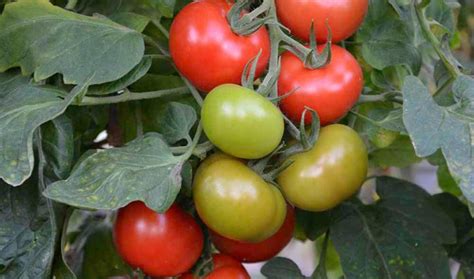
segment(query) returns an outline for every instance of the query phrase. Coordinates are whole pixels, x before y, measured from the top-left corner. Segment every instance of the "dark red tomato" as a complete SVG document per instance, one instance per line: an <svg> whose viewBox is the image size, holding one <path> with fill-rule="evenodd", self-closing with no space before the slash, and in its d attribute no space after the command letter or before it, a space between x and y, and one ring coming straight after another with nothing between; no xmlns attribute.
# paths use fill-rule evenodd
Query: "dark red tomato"
<svg viewBox="0 0 474 279"><path fill-rule="evenodd" d="M295 225L295 217L294 208L288 205L286 218L282 226L279 231L269 238L259 243L248 243L237 241L223 237L216 233L211 231L211 237L214 244L218 250L235 258L244 262L255 262L264 261L274 257L288 244L292 237Z"/></svg>
<svg viewBox="0 0 474 279"><path fill-rule="evenodd" d="M150 209L143 202L134 202L119 210L114 227L114 237L116 246L119 253L128 264L135 268L139 268L145 273L151 276L175 276L187 271L192 267L199 257L203 248L203 234L200 227L195 220L178 206L174 205L163 214L157 213Z"/></svg>
<svg viewBox="0 0 474 279"><path fill-rule="evenodd" d="M358 100L363 88L363 74L360 66L355 58L346 50L334 44L331 49L332 53L332 57L329 64L321 68L312 70L304 67L304 63L292 53L287 51L282 55L281 66L281 73L278 82L279 95L283 95L291 91L297 89L294 93L281 101L280 106L283 112L291 119L296 122L300 121L302 113L307 106L317 111L323 126L337 121L345 115ZM312 119L309 112L305 120L308 125ZM320 52L324 46L318 46Z"/></svg>
<svg viewBox="0 0 474 279"><path fill-rule="evenodd" d="M277 11L279 20L287 27L291 30L291 33L302 40L309 41L310 28L313 21L316 35L318 42L326 42L328 33L327 30L326 21L328 22L333 36L332 39L333 42L338 42L351 36L356 31L363 21L368 8L368 0L307 0L303 1L287 0L276 0Z"/></svg>
<svg viewBox="0 0 474 279"><path fill-rule="evenodd" d="M204 278L209 279L209 278L220 279L229 279L250 278L247 272L240 262L230 256L223 254L213 254L213 271ZM197 277L192 275L191 273L187 273L180 277L180 279L197 279Z"/></svg>
<svg viewBox="0 0 474 279"><path fill-rule="evenodd" d="M180 11L173 21L170 31L170 53L179 71L199 89L203 91L208 92L218 85L229 83L240 84L244 66L262 50L256 72L256 78L264 71L268 62L270 53L270 40L267 30L263 27L249 36L241 36L233 33L225 17L231 6L226 0L200 0L189 4Z"/></svg>

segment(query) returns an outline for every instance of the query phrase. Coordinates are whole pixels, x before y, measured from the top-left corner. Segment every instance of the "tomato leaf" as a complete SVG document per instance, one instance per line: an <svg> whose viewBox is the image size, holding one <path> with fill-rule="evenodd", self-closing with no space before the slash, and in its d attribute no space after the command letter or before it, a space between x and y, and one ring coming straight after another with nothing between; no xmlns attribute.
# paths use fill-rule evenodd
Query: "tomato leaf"
<svg viewBox="0 0 474 279"><path fill-rule="evenodd" d="M124 276L130 274L133 272L132 268L125 263L116 251L114 244L111 227L104 224L102 224L95 227L88 237L84 247L81 274L81 278L96 279L109 278L115 276Z"/></svg>
<svg viewBox="0 0 474 279"><path fill-rule="evenodd" d="M146 27L150 21L150 19L149 18L142 15L137 14L129 12L119 12L121 13L116 13L111 15L110 18L111 20L136 31L139 32L143 32Z"/></svg>
<svg viewBox="0 0 474 279"><path fill-rule="evenodd" d="M76 14L57 7L45 0L23 0L6 5L0 18L0 54L0 71L4 71L12 67L21 66L23 74L30 74L34 72L35 81L43 80L57 73L62 73L65 84L82 84L93 75L90 84L98 84L116 80L128 73L142 59L144 51L144 44L141 34L104 18L94 18Z"/></svg>
<svg viewBox="0 0 474 279"><path fill-rule="evenodd" d="M340 256L345 275L349 278L450 278L450 273L447 253L441 244L451 244L455 242L455 230L452 220L431 199L428 193L416 185L398 179L387 177L379 177L376 182L377 192L381 199L375 204L366 206L358 202L346 202L332 212L333 220L331 227L331 238Z"/></svg>
<svg viewBox="0 0 474 279"><path fill-rule="evenodd" d="M169 18L173 17L174 7L176 3L176 0L153 0L152 3L154 3L162 14L164 16Z"/></svg>
<svg viewBox="0 0 474 279"><path fill-rule="evenodd" d="M388 2L384 0L371 0L369 6L369 10L365 20L357 35L357 40L362 43L362 54L367 63L377 69L381 70L389 66L404 64L410 66L413 72L417 73L421 66L421 56L414 44L414 40L413 33L405 21L403 21Z"/></svg>
<svg viewBox="0 0 474 279"><path fill-rule="evenodd" d="M455 224L456 228L457 244L448 246L448 249L450 256L457 260L461 265L461 270L464 274L465 278L472 278L474 275L474 220L471 216L467 206L454 196L446 193L444 193L433 196L433 198L439 206L443 208L448 215L452 218Z"/></svg>
<svg viewBox="0 0 474 279"><path fill-rule="evenodd" d="M72 122L67 116L62 115L46 123L41 126L42 141L42 145L46 160L45 172L48 177L59 179L66 179L72 167L74 156L74 138Z"/></svg>
<svg viewBox="0 0 474 279"><path fill-rule="evenodd" d="M474 80L466 76L462 76L457 79L453 85L453 90L457 103L449 107L441 107L434 101L429 91L417 77L407 77L403 88L404 96L404 122L415 148L416 154L420 157L426 157L441 149L446 160L450 173L460 182L459 185L463 193L468 200L474 201L474 142L473 138L474 130L474 126L473 122L474 116Z"/></svg>
<svg viewBox="0 0 474 279"><path fill-rule="evenodd" d="M402 168L421 161L422 159L416 156L412 143L407 136L398 136L390 145L384 148L380 148L373 150L369 153L369 160L372 165L383 168L392 166Z"/></svg>
<svg viewBox="0 0 474 279"><path fill-rule="evenodd" d="M10 187L0 180L0 217L1 221L0 236L0 278L50 278L51 267L54 255L56 234L57 236L56 226L48 208L50 206L42 196L40 187L34 178L23 183L22 187Z"/></svg>
<svg viewBox="0 0 474 279"><path fill-rule="evenodd" d="M48 198L77 207L83 208L112 210L122 207L133 201L141 200L149 207L158 212L165 212L174 201L181 187L181 178L180 174L183 163L181 158L175 157L161 135L154 133L149 133L135 140L123 147L105 150L99 150L77 164L68 179L51 184L44 193Z"/></svg>
<svg viewBox="0 0 474 279"><path fill-rule="evenodd" d="M289 278L296 279L304 279L306 278L301 272L299 268L292 260L285 258L280 257L276 257L265 263L261 270L261 273L268 278L275 279L285 279Z"/></svg>
<svg viewBox="0 0 474 279"><path fill-rule="evenodd" d="M2 156L0 156L0 178L14 186L18 186L30 176L33 168L34 158L33 154L32 141L33 132L42 124L54 118L63 113L69 104L73 101L76 96L84 94L87 90L87 86L79 86L75 88L64 98L67 93L53 88L37 86L29 82L29 78L11 73L0 74L0 150L2 150Z"/></svg>
<svg viewBox="0 0 474 279"><path fill-rule="evenodd" d="M131 71L121 78L115 81L110 82L102 84L95 85L90 87L86 95L105 95L117 92L126 88L130 85L134 83L141 78L147 73L150 68L153 60L149 57L144 57L138 65L134 67Z"/></svg>
<svg viewBox="0 0 474 279"><path fill-rule="evenodd" d="M296 213L296 221L298 226L304 234L304 238L307 238L314 241L324 234L328 230L331 220L331 216L329 211L319 212L313 212L305 211L297 208Z"/></svg>
<svg viewBox="0 0 474 279"><path fill-rule="evenodd" d="M163 126L162 124L160 131L162 135L166 138L167 142L171 144L175 143L179 140L189 138L189 133L191 129L197 121L197 115L192 106L176 102L172 102L168 104L162 119Z"/></svg>

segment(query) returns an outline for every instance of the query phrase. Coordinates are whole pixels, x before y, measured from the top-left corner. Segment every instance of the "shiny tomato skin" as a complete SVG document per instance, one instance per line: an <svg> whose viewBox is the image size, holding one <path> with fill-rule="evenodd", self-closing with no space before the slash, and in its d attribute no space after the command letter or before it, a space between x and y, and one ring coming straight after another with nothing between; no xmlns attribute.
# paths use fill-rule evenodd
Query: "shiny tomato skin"
<svg viewBox="0 0 474 279"><path fill-rule="evenodd" d="M280 96L295 90L293 94L283 99L280 104L282 111L292 120L299 123L300 119L305 107L309 107L317 111L322 125L325 125L336 122L346 114L358 100L363 89L363 73L361 68L356 59L346 50L336 45L331 46L332 56L330 63L322 68L316 69L308 69L304 67L304 63L292 53L287 51L282 55L281 66L281 73L278 82L278 90ZM311 122L311 117L308 112L305 121L307 125ZM319 46L320 51L325 46Z"/></svg>
<svg viewBox="0 0 474 279"><path fill-rule="evenodd" d="M266 69L270 54L270 41L268 33L264 26L249 36L241 36L233 33L226 19L226 15L232 5L225 0L199 0L191 3L184 7L175 18L171 26L169 44L171 56L179 71L201 91L208 92L217 86L226 83L240 84L241 78L245 65L262 51L256 70L256 78Z"/></svg>
<svg viewBox="0 0 474 279"><path fill-rule="evenodd" d="M277 181L284 193L287 200L295 206L308 211L324 211L333 208L356 193L366 178L368 166L368 156L366 146L358 134L350 127L338 124L334 124L322 128L318 139L314 147L308 151L294 155L289 158L293 163L278 176Z"/></svg>
<svg viewBox="0 0 474 279"><path fill-rule="evenodd" d="M140 268L145 273L151 276L175 276L185 272L192 267L199 257L203 248L203 234L199 225L191 216L174 203L165 213L159 214L150 209L143 202L133 202L119 210L114 226L114 238L117 249L119 253L128 264L135 268Z"/></svg>
<svg viewBox="0 0 474 279"><path fill-rule="evenodd" d="M209 157L201 164L196 173L193 184L193 197L196 209L203 222L211 229L224 236L231 239L249 242L259 242L276 233L283 223L286 215L286 206L283 196L276 187L267 183L256 173L248 167L241 161L231 157L217 154ZM220 156L217 160L215 156Z"/></svg>
<svg viewBox="0 0 474 279"><path fill-rule="evenodd" d="M232 268L240 269L241 271L236 273L239 276L244 276L244 275L248 276L247 272L241 263L234 258L230 256L223 254L212 254L213 262L213 271L206 276L205 279L212 278L220 278L212 274L218 270L231 267ZM191 273L186 273L179 278L182 279L199 279ZM233 269L229 272L230 271L224 272L230 274L235 273ZM219 277L222 279L226 278L230 279L235 278L233 277ZM217 271L217 275L224 273L223 271ZM243 278L248 278L250 277L241 277ZM235 277L236 278L242 278L240 277Z"/></svg>
<svg viewBox="0 0 474 279"><path fill-rule="evenodd" d="M295 214L293 206L287 205L287 214L284 222L280 229L273 235L267 239L257 243L247 243L226 238L210 230L212 241L218 250L235 258L244 262L252 263L255 262L265 261L270 259L277 255L291 240L295 226Z"/></svg>
<svg viewBox="0 0 474 279"><path fill-rule="evenodd" d="M328 23L332 33L332 41L336 43L350 37L359 27L363 21L368 9L369 0L306 0L302 1L288 0L276 0L276 4L278 16L281 23L290 29L291 34L305 41L309 41L310 28L313 21L317 41L321 43L327 41L328 32L326 22Z"/></svg>
<svg viewBox="0 0 474 279"><path fill-rule="evenodd" d="M206 97L202 106L201 115L203 130L211 142L224 152L239 158L250 159L256 159L261 158L269 154L280 144L284 131L284 121L282 113L274 104L264 97L254 91L238 85L232 84L224 84L213 89Z"/></svg>

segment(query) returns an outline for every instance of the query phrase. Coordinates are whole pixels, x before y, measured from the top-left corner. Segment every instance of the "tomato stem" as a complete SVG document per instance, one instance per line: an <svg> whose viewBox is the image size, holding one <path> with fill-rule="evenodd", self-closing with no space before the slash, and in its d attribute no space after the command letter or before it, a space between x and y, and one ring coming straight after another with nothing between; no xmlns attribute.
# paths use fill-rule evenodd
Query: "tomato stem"
<svg viewBox="0 0 474 279"><path fill-rule="evenodd" d="M67 5L66 3L65 9L70 10L76 9L75 8L77 4L78 0L68 0Z"/></svg>
<svg viewBox="0 0 474 279"><path fill-rule="evenodd" d="M424 35L431 45L446 68L453 78L457 78L461 73L458 67L452 63L446 54L441 48L441 44L434 34L432 32L430 28L429 23L423 10L423 6L420 4L413 3L414 7L417 18Z"/></svg>
<svg viewBox="0 0 474 279"><path fill-rule="evenodd" d="M199 122L198 126L195 133L193 140L187 151L181 156L183 162L187 160L193 155L195 150L198 145L202 132L203 131L201 122Z"/></svg>
<svg viewBox="0 0 474 279"><path fill-rule="evenodd" d="M189 93L188 87L182 87L154 91L144 92L132 92L125 88L123 93L118 95L102 97L96 96L97 97L88 96L84 96L81 101L73 104L74 105L85 106L96 105L100 105L125 102L136 100L140 100L151 99L172 95L183 95Z"/></svg>
<svg viewBox="0 0 474 279"><path fill-rule="evenodd" d="M169 38L169 31L163 26L159 20L153 19L151 21L160 31L168 40Z"/></svg>

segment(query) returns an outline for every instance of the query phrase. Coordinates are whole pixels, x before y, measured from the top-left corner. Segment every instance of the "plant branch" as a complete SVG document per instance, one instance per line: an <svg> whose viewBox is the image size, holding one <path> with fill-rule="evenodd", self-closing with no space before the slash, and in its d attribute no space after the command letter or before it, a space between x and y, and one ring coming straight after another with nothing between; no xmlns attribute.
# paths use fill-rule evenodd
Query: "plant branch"
<svg viewBox="0 0 474 279"><path fill-rule="evenodd" d="M188 149L181 157L183 161L183 162L187 160L193 155L195 150L198 145L202 132L203 131L201 122L200 121L197 128L192 142Z"/></svg>
<svg viewBox="0 0 474 279"><path fill-rule="evenodd" d="M118 95L102 97L94 96L96 97L88 96L84 96L79 103L74 103L73 105L85 106L96 105L100 105L125 102L136 100L140 100L157 98L170 95L178 95L185 94L189 92L188 88L183 86L177 88L160 90L156 91L144 92L139 93L137 92L132 92L127 89L124 90L124 93Z"/></svg>
<svg viewBox="0 0 474 279"><path fill-rule="evenodd" d="M457 78L461 73L457 66L453 65L447 56L441 48L441 45L439 41L436 37L432 32L430 28L429 23L427 19L423 10L422 5L417 5L415 2L414 7L415 11L420 26L422 30L424 35L429 42L453 78Z"/></svg>
<svg viewBox="0 0 474 279"><path fill-rule="evenodd" d="M169 31L163 26L159 20L153 19L151 20L152 22L160 31L168 40L169 38Z"/></svg>
<svg viewBox="0 0 474 279"><path fill-rule="evenodd" d="M67 5L66 3L65 9L70 10L76 9L75 8L77 4L78 0L68 0Z"/></svg>

